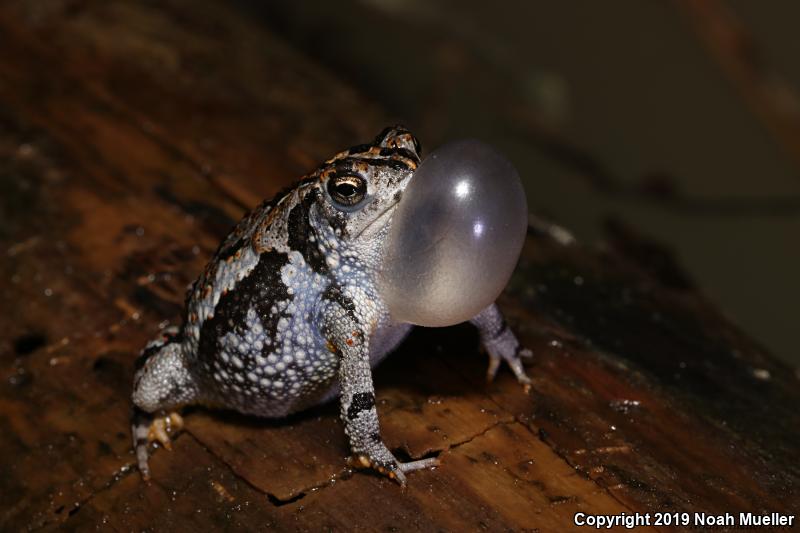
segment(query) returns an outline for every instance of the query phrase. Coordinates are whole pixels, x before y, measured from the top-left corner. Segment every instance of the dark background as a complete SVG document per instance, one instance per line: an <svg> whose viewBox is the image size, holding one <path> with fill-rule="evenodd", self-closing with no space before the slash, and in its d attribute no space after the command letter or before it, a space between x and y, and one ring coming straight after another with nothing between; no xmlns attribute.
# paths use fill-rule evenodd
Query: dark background
<svg viewBox="0 0 800 533"><path fill-rule="evenodd" d="M800 109L796 89L800 84L800 41L795 33L800 7L790 0L768 2L665 2L626 0L607 2L348 0L342 2L238 1L240 7L386 110L415 131L427 149L453 138L475 136L494 144L512 158L523 176L531 211L559 221L584 241L595 242L607 233L609 219L623 221L633 229L668 244L702 290L737 322L778 356L794 364L800 363L796 339L800 293Z"/></svg>

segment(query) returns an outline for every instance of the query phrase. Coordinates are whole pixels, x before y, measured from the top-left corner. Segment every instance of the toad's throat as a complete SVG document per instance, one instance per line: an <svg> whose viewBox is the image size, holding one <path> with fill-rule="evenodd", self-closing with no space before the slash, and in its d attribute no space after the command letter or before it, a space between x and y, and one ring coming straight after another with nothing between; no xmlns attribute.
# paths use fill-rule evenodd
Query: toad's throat
<svg viewBox="0 0 800 533"><path fill-rule="evenodd" d="M392 204L385 209L357 234L354 238L359 239L363 236L367 237L372 235L387 225L399 203L399 201Z"/></svg>

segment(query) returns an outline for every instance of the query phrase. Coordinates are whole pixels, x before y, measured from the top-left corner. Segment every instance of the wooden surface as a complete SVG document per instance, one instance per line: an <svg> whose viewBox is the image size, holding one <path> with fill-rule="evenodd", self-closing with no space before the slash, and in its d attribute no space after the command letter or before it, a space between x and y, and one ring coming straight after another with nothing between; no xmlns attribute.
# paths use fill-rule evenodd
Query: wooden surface
<svg viewBox="0 0 800 533"><path fill-rule="evenodd" d="M534 387L527 396L505 370L491 386L483 382L486 358L478 352L476 335L467 327L419 331L376 372L378 407L386 443L402 457L440 456L440 468L410 475L407 490L373 474L348 471L343 465L348 449L333 405L279 422L194 410L170 453L159 450L152 459L153 482L144 484L133 467L128 424L133 359L164 321L178 319L185 289L243 210L272 194L339 149L369 139L386 124L380 109L221 2L42 1L7 1L0 8L0 476L0 529L12 531L43 528L142 530L276 529L285 530L571 530L573 513L799 511L800 377L727 322L701 295L667 252L618 222L609 226L606 246L563 245L531 232L518 270L500 304L535 358L528 368Z"/></svg>

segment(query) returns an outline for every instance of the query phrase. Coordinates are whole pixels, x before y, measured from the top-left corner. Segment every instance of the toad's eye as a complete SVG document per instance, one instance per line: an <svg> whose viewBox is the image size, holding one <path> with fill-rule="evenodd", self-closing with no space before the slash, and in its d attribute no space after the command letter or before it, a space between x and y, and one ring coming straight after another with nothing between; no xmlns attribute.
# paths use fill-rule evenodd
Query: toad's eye
<svg viewBox="0 0 800 533"><path fill-rule="evenodd" d="M351 175L342 175L334 177L329 180L327 188L331 197L335 202L344 206L352 206L358 203L364 198L367 189L366 180L359 176Z"/></svg>

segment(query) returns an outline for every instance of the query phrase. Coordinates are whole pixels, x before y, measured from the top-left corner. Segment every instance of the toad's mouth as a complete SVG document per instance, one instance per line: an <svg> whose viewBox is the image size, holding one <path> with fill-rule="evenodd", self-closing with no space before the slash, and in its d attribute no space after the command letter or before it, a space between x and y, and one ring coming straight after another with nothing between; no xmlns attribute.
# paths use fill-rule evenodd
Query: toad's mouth
<svg viewBox="0 0 800 533"><path fill-rule="evenodd" d="M363 236L368 237L374 234L385 226L391 218L399 203L399 200L398 200L386 208L356 235L355 238L359 239Z"/></svg>

